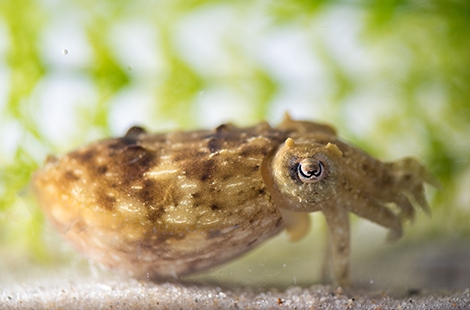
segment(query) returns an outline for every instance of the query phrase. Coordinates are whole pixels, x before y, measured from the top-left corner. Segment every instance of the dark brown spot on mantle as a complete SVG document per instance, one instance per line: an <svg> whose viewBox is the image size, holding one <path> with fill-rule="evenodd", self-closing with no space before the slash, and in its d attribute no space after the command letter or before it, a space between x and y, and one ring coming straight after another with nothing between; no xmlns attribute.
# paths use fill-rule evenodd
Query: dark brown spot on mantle
<svg viewBox="0 0 470 310"><path fill-rule="evenodd" d="M64 174L64 178L68 181L77 181L81 178L75 174L74 171L70 170L66 170Z"/></svg>
<svg viewBox="0 0 470 310"><path fill-rule="evenodd" d="M221 150L223 142L222 140L216 138L212 138L208 141L207 146L211 154L217 153L217 152Z"/></svg>
<svg viewBox="0 0 470 310"><path fill-rule="evenodd" d="M101 175L106 173L108 170L107 166L103 165L98 167L97 168L97 173Z"/></svg>
<svg viewBox="0 0 470 310"><path fill-rule="evenodd" d="M142 127L138 126L134 126L130 128L129 129L125 135L127 137L131 137L135 138L141 134L147 133L146 132L146 130Z"/></svg>
<svg viewBox="0 0 470 310"><path fill-rule="evenodd" d="M217 237L221 235L221 234L220 230L216 229L211 229L207 234L207 239L212 239Z"/></svg>
<svg viewBox="0 0 470 310"><path fill-rule="evenodd" d="M116 198L114 197L109 196L105 194L99 194L97 200L98 205L103 208L109 211L111 211L113 210L115 206Z"/></svg>

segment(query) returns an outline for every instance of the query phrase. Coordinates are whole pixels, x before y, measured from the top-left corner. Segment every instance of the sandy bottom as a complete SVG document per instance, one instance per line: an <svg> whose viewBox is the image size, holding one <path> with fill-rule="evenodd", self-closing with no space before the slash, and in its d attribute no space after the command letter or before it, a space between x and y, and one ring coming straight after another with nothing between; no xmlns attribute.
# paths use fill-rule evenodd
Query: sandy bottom
<svg viewBox="0 0 470 310"><path fill-rule="evenodd" d="M263 250L239 262L234 263L221 270L216 270L208 276L193 277L177 282L154 283L144 280L138 280L103 269L89 263L78 255L60 266L34 266L14 261L6 262L2 252L0 262L0 309L376 309L470 309L470 248L467 240L447 242L435 242L399 247L384 247L385 251L378 251L368 257L360 256L364 252L358 249L359 257L353 260L354 289L344 289L312 283L326 283L319 279L313 280L316 275L308 272L320 268L305 268L314 257L305 255L305 262L299 258L282 261L277 265L269 266L269 262L278 260L271 257L273 249ZM318 255L319 261L324 255Z"/></svg>
<svg viewBox="0 0 470 310"><path fill-rule="evenodd" d="M217 286L211 286L199 284L169 283L156 284L132 279L102 279L98 281L92 278L88 278L73 280L62 280L53 278L46 281L37 281L18 283L0 288L0 304L2 309L160 309L470 309L470 288L451 292L443 291L430 292L426 291L411 291L405 296L394 296L384 291L371 292L335 289L328 286L317 285L307 288L291 287L281 291L275 289L259 290L248 288L236 288L228 289Z"/></svg>

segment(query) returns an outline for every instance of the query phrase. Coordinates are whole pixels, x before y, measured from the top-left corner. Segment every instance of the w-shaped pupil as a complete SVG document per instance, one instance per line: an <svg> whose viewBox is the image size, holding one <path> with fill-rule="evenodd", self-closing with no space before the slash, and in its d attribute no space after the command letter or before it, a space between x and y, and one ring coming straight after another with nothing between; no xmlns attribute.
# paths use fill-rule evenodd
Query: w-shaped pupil
<svg viewBox="0 0 470 310"><path fill-rule="evenodd" d="M323 170L323 163L319 161L318 161L314 163L309 162L307 163L299 163L298 170L299 175L301 179L309 179L307 180L317 179L322 176Z"/></svg>

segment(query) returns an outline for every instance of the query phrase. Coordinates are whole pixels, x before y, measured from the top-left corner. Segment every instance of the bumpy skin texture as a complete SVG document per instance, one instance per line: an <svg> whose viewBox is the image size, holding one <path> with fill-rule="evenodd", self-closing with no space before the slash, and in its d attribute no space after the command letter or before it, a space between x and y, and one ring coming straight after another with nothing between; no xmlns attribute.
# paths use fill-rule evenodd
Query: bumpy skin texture
<svg viewBox="0 0 470 310"><path fill-rule="evenodd" d="M383 163L338 139L334 129L326 125L291 120L287 115L285 120L275 129L264 123L248 128L239 128L228 124L209 130L151 135L138 127L132 127L124 137L100 141L72 152L60 158L49 157L44 168L35 174L33 183L40 205L55 228L82 253L105 266L132 273L136 276L163 279L191 273L212 267L239 256L285 228L293 240L298 240L308 232L309 224L308 212L323 211L330 229L335 274L338 285L347 285L349 281L349 243L350 236L348 212L352 212L390 229L391 240L401 236L402 220L414 218L414 204L428 210L423 191L423 181L433 183L432 178L416 160L408 158L392 163ZM395 203L401 211L398 215L387 208L386 203Z"/></svg>

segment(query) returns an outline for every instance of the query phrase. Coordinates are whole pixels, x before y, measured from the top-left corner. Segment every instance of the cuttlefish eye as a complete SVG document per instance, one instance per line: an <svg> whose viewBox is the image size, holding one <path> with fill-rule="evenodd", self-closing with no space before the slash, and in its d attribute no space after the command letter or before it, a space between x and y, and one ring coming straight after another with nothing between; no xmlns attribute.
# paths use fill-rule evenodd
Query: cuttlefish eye
<svg viewBox="0 0 470 310"><path fill-rule="evenodd" d="M317 159L313 158L307 158L299 161L297 165L297 174L299 179L304 183L314 183L320 181L324 177L326 173L325 164L321 161Z"/></svg>

